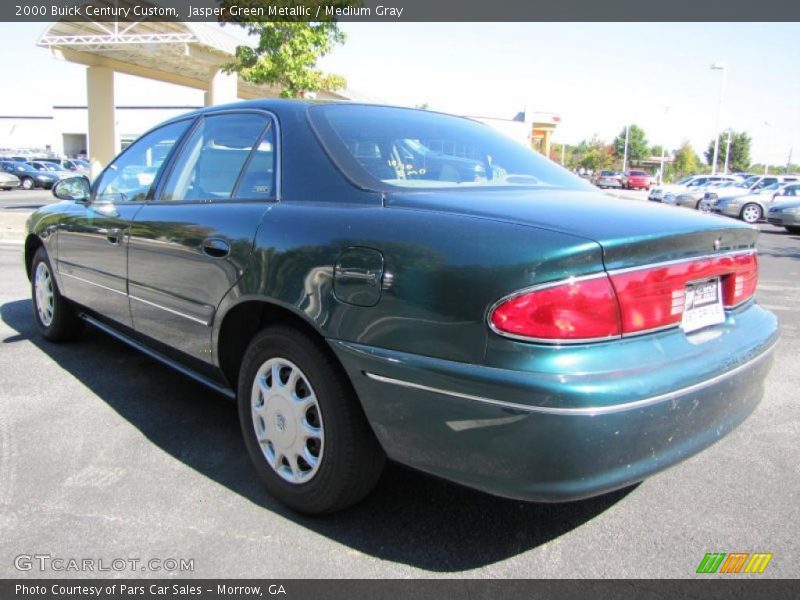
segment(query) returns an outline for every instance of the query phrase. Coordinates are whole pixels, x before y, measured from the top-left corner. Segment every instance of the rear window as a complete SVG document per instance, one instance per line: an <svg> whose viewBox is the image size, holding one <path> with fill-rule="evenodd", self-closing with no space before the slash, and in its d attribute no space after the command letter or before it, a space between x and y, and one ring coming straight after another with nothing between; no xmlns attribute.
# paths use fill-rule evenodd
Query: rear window
<svg viewBox="0 0 800 600"><path fill-rule="evenodd" d="M312 106L308 111L311 123L332 159L350 180L367 189L385 189L408 188L418 189L500 187L545 187L589 190L594 188L578 177L537 153L486 125L467 119L426 111L391 107L337 104Z"/></svg>
<svg viewBox="0 0 800 600"><path fill-rule="evenodd" d="M631 176L642 177L648 177L648 175L646 172L640 171L631 171L630 174Z"/></svg>

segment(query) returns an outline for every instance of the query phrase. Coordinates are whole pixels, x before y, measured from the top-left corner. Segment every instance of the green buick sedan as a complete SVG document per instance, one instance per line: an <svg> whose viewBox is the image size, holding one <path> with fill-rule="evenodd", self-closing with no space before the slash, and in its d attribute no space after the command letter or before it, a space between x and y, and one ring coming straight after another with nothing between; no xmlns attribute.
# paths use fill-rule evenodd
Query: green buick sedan
<svg viewBox="0 0 800 600"><path fill-rule="evenodd" d="M53 190L61 202L40 209L29 218L23 257L32 286L33 316L44 338L71 341L88 323L236 401L247 451L268 491L294 510L313 514L330 513L358 502L373 488L387 459L494 495L539 502L577 500L631 485L703 450L742 423L760 402L778 333L777 320L754 300L758 274L755 228L741 223L658 205L611 198L547 159L479 122L433 112L372 105L261 100L200 110L171 120L141 136L90 183L83 177L62 180Z"/></svg>

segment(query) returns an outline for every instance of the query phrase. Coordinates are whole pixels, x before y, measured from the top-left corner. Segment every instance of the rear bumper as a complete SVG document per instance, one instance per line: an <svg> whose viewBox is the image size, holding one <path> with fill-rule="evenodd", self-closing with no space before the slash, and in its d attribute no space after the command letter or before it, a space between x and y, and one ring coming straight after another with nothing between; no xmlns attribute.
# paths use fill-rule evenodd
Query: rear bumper
<svg viewBox="0 0 800 600"><path fill-rule="evenodd" d="M565 352L547 347L541 364L573 364L582 351L594 354L586 364L597 363L598 352L607 356L605 368L589 372L535 370L537 359L524 371L457 363L336 341L330 342L350 376L375 432L390 457L423 471L497 495L532 501L568 501L597 495L630 485L691 456L720 439L747 418L760 401L778 334L776 317L754 304L733 315L713 332L712 338L690 340L678 330L605 344L585 345ZM642 360L655 353L656 361Z"/></svg>

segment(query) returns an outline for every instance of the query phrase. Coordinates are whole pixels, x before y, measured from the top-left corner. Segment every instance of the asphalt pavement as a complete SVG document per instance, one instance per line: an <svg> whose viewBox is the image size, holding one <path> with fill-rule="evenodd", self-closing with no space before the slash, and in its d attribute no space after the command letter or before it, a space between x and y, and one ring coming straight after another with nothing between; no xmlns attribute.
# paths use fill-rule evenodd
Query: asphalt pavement
<svg viewBox="0 0 800 600"><path fill-rule="evenodd" d="M6 191L0 190L0 212L29 213L47 204L59 201L53 196L51 191L42 189L26 190L18 189L20 190Z"/></svg>
<svg viewBox="0 0 800 600"><path fill-rule="evenodd" d="M385 473L376 491L357 507L327 518L300 517L273 501L258 482L241 442L235 408L230 402L97 331L89 330L80 341L62 346L45 342L35 333L28 284L21 263L21 244L0 243L0 577L165 576L165 571L137 567L102 573L17 571L14 563L19 555L45 554L62 559L193 559L193 570L175 573L182 576L283 578L300 577L405 578L409 577L542 578L583 577L691 577L706 552L769 552L775 555L762 577L796 577L800 572L800 317L800 237L763 224L760 240L761 278L757 299L781 317L782 338L761 406L739 429L699 455L630 489L578 503L541 505L499 499L392 466Z"/></svg>

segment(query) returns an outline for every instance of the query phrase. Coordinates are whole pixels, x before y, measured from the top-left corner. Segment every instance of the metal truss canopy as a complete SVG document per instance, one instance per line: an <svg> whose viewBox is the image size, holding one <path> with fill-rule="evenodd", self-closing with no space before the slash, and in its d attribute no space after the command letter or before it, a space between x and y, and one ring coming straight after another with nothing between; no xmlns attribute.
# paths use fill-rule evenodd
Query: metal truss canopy
<svg viewBox="0 0 800 600"><path fill-rule="evenodd" d="M234 60L236 48L244 42L214 26L203 23L171 21L152 21L144 19L124 22L72 21L57 21L49 25L38 41L38 45L49 49L57 58L91 67L104 67L119 72L208 91L221 66ZM280 90L273 86L255 84L236 78L237 97L245 99L278 96ZM84 4L115 6L125 4L124 0L93 0ZM341 99L346 96L322 92L320 98ZM137 5L150 4L142 0L137 0Z"/></svg>

